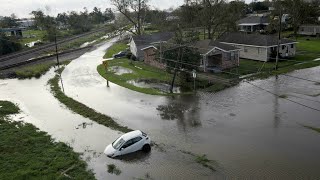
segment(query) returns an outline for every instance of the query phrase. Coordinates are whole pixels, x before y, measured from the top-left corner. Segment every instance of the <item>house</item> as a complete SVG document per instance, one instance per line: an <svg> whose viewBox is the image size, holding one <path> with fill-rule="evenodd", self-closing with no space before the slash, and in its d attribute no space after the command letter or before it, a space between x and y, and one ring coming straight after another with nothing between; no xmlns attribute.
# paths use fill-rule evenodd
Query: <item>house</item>
<svg viewBox="0 0 320 180"><path fill-rule="evenodd" d="M27 29L23 27L20 28L6 28L0 29L0 32L6 33L10 33L11 36L14 36L18 38L22 38L23 36L22 30L23 31L24 31Z"/></svg>
<svg viewBox="0 0 320 180"><path fill-rule="evenodd" d="M298 34L301 35L317 36L320 36L320 25L302 25L299 27Z"/></svg>
<svg viewBox="0 0 320 180"><path fill-rule="evenodd" d="M239 61L240 49L236 47L218 42L219 41L207 40L201 40L203 41L198 41L192 44L195 48L196 47L201 54L202 58L200 61L200 67L204 72L213 71L213 72L217 71L231 68L239 66Z"/></svg>
<svg viewBox="0 0 320 180"><path fill-rule="evenodd" d="M137 59L142 60L144 59L144 54L142 49L143 49L155 43L160 42L165 42L173 38L174 37L174 33L170 32L158 32L160 33L156 33L149 35L142 35L132 36L130 40L130 50L131 52Z"/></svg>
<svg viewBox="0 0 320 180"><path fill-rule="evenodd" d="M225 34L218 39L221 43L230 45L241 49L240 54L240 58L255 60L262 61L266 62L267 61L276 59L278 43L278 37L273 35L250 34L242 33L229 33ZM296 46L297 42L293 40L283 38L280 42L280 47L279 52L280 58L285 58L294 57L296 53Z"/></svg>
<svg viewBox="0 0 320 180"><path fill-rule="evenodd" d="M239 66L239 49L235 47L215 41L211 40L203 40L199 41L185 45L187 47L196 48L202 57L199 61L200 61L200 65L199 69L205 72L213 72L221 70ZM156 56L159 51L159 47L153 46L149 46L142 49L144 52L144 62L149 65L162 69L166 69L166 61L160 58L156 58Z"/></svg>
<svg viewBox="0 0 320 180"><path fill-rule="evenodd" d="M269 24L269 19L267 16L263 15L252 15L254 16L249 16L239 20L236 22L238 27L239 31L244 32L253 32L262 31L266 30L266 28Z"/></svg>
<svg viewBox="0 0 320 180"><path fill-rule="evenodd" d="M142 49L144 56L144 63L145 63L151 66L156 67L160 69L166 69L166 64L164 60L162 62L160 58L157 59L156 56L159 51L159 48L155 46L151 45L153 46L149 46Z"/></svg>
<svg viewBox="0 0 320 180"><path fill-rule="evenodd" d="M21 28L22 27L28 28L34 26L35 22L35 20L29 19L25 19L23 20L17 21L17 22Z"/></svg>

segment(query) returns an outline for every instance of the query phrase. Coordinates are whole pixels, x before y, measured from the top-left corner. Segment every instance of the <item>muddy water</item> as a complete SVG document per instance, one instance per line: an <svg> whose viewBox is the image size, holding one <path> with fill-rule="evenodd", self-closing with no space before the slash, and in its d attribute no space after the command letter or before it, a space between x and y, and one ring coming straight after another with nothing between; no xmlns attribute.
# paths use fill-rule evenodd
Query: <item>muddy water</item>
<svg viewBox="0 0 320 180"><path fill-rule="evenodd" d="M76 114L72 113L51 96L46 83L54 75L52 71L45 76L38 80L0 80L0 99L7 99L19 103L25 114L17 119L32 123L58 140L68 143L78 152L84 153L83 157L96 174L97 179L120 179L145 178L147 172L153 179L210 179L223 176L238 177L256 179L266 178L289 179L315 179L319 177L320 155L319 133L303 128L301 124L310 125L320 127L320 113L274 96L245 83L215 94L199 93L195 96L181 96L173 97L151 96L131 91L113 84L108 89L105 80L96 73L96 66L101 63L104 50L111 45L112 41L91 52L87 53L71 63L62 74L67 95L101 112L113 117L119 122L132 128L146 131L159 144L165 144L163 150L156 148L149 154L138 154L115 160L106 157L101 153L107 144L112 142L120 133L97 124ZM280 75L278 79L274 78L251 82L280 95L285 94L290 99L320 110L320 86L314 83ZM214 173L196 164L190 156L178 152L177 150L186 150L201 154L207 154L209 158L217 161L220 167L218 172ZM319 81L320 67L290 73L292 75ZM122 171L122 175L118 176L107 173L106 164L115 163Z"/></svg>
<svg viewBox="0 0 320 180"><path fill-rule="evenodd" d="M113 117L122 124L135 129L141 129L149 133L156 142L165 144L169 146L174 146L178 149L188 150L200 154L207 154L210 159L217 160L224 170L227 176L249 178L255 178L259 177L289 179L303 177L315 178L320 176L318 169L320 165L320 143L319 145L320 135L301 126L303 124L320 127L319 112L274 96L270 94L244 82L237 86L215 94L199 93L195 96L184 96L172 97L152 96L134 92L111 83L108 89L105 80L96 73L96 66L101 63L104 50L111 44L106 44L100 48L83 56L70 64L63 73L64 83L67 95L72 97L98 111ZM320 110L320 86L314 83L280 75L277 79L273 77L265 80L254 81L253 83L279 95L287 95L289 99ZM320 67L293 72L292 75L320 81ZM179 166L169 168L179 172ZM170 177L164 170L162 176Z"/></svg>

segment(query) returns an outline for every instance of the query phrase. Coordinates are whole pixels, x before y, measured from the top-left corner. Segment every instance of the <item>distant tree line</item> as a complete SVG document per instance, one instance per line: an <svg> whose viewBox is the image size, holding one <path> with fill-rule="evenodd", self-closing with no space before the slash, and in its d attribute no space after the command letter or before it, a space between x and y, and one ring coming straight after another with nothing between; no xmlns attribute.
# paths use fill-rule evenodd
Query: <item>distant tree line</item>
<svg viewBox="0 0 320 180"><path fill-rule="evenodd" d="M44 14L44 12L40 10L36 11L32 11L31 13L34 17L35 22L35 26L40 29L47 31L46 40L53 41L55 36L58 32L58 29L66 29L70 30L72 34L78 34L90 31L95 25L102 24L114 20L115 16L112 10L108 7L103 13L100 8L95 7L91 13L85 7L83 11L78 12L74 11L67 13L59 13L56 17L52 17Z"/></svg>

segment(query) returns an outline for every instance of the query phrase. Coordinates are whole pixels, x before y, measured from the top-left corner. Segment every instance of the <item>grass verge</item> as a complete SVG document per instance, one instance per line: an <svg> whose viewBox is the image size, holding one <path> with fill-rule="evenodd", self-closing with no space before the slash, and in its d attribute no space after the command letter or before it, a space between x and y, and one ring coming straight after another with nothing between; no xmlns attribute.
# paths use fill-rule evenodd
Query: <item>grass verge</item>
<svg viewBox="0 0 320 180"><path fill-rule="evenodd" d="M19 108L13 103L6 101L0 101L0 175L0 179L77 179L96 179L91 171L87 171L87 164L79 158L79 154L72 151L72 149L65 144L60 142L55 142L47 133L39 131L40 130L30 124L25 124L21 122L11 122L7 120L9 115L15 114L19 112Z"/></svg>
<svg viewBox="0 0 320 180"><path fill-rule="evenodd" d="M215 167L214 169L214 164L216 164L218 163L212 160L209 160L205 154L203 155L197 155L191 152L185 151L181 151L182 153L190 155L194 157L196 162L199 164L200 164L204 167L208 168L213 171L216 171Z"/></svg>
<svg viewBox="0 0 320 180"><path fill-rule="evenodd" d="M117 42L107 49L106 53L103 58L112 58L113 56L113 54L117 54L118 52L123 51L128 47L127 44L126 44L122 42Z"/></svg>
<svg viewBox="0 0 320 180"><path fill-rule="evenodd" d="M110 128L116 130L126 133L132 131L132 130L125 126L121 126L110 117L98 112L97 112L93 109L65 95L62 91L59 85L59 81L60 79L58 74L54 78L49 80L48 83L50 85L52 94L63 104L72 111L83 116L83 117L88 118L100 124Z"/></svg>
<svg viewBox="0 0 320 180"><path fill-rule="evenodd" d="M17 78L22 79L28 79L35 77L35 78L39 78L43 75L50 70L50 68L56 65L56 63L54 62L50 62L46 63L36 64L34 65L25 67L15 70L14 72ZM70 63L72 61L65 61L60 64L62 65L66 65Z"/></svg>
<svg viewBox="0 0 320 180"><path fill-rule="evenodd" d="M308 126L304 125L302 126L306 128L314 131L320 133L320 128L318 128L310 126Z"/></svg>

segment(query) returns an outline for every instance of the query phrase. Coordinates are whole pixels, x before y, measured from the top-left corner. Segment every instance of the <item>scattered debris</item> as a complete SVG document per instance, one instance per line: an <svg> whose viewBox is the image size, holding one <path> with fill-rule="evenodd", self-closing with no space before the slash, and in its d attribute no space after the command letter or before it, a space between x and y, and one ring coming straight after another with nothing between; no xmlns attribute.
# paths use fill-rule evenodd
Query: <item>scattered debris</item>
<svg viewBox="0 0 320 180"><path fill-rule="evenodd" d="M107 164L108 169L108 173L112 174L119 175L121 174L121 170L116 167L117 166L113 164L109 164L108 166Z"/></svg>
<svg viewBox="0 0 320 180"><path fill-rule="evenodd" d="M81 128L86 129L87 126L93 126L93 123L87 123L86 122L79 124L76 128L76 129L80 129Z"/></svg>
<svg viewBox="0 0 320 180"><path fill-rule="evenodd" d="M279 97L285 99L289 98L288 97L287 95L283 94L284 95L280 95Z"/></svg>

